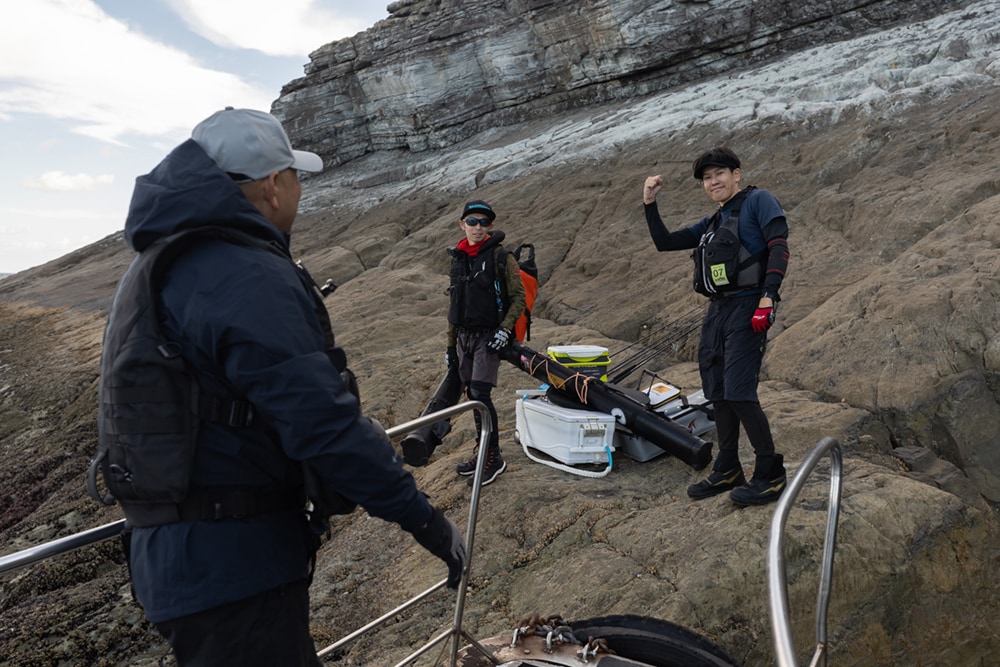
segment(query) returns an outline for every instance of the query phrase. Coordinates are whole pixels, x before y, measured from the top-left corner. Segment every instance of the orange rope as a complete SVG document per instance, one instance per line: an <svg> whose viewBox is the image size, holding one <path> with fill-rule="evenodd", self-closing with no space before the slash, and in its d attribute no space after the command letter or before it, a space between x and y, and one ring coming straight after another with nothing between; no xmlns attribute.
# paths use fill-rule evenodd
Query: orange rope
<svg viewBox="0 0 1000 667"><path fill-rule="evenodd" d="M595 377L576 372L567 378L563 379L553 375L549 367L549 363L551 360L539 354L530 359L525 359L525 363L528 373L534 376L539 369L544 369L548 384L560 390L565 390L568 383L573 382L576 388L576 397L581 403L586 404L589 393L589 384L597 379Z"/></svg>

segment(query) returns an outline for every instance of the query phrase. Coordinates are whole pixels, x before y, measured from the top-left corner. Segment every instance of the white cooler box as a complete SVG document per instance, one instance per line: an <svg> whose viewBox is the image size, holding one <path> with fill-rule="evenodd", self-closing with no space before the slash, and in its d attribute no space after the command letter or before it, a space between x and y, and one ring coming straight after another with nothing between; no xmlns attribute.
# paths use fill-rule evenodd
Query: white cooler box
<svg viewBox="0 0 1000 667"><path fill-rule="evenodd" d="M608 464L609 451L614 451L615 418L606 413L566 408L555 405L542 398L532 398L533 391L518 391L523 396L516 401L516 436L519 443L538 450L565 464Z"/></svg>

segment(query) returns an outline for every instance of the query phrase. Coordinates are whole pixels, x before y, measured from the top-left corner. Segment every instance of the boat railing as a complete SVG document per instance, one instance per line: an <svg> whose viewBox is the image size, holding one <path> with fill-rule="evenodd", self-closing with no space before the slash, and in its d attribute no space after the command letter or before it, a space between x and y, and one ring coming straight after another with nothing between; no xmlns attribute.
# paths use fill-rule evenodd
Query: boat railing
<svg viewBox="0 0 1000 667"><path fill-rule="evenodd" d="M842 450L835 438L824 438L814 448L799 467L777 505L771 524L767 555L769 611L778 667L798 667L791 636L787 594L786 565L783 551L785 526L792 506L807 479L826 454L831 457L828 509L816 613L816 647L810 666L826 665L828 647L826 626L841 496ZM459 642L463 639L486 655L487 651L461 627L472 556L485 456L477 458L466 536L469 563L458 587L453 624L394 666L407 666L432 648L450 639L450 666L456 666ZM119 536L128 526L124 519L0 557L0 575L31 565L35 563ZM471 410L477 411L484 426L480 435L480 451L485 451L490 433L490 419L485 405L477 401L467 401L387 429L388 436L394 439L420 428ZM320 658L333 654L353 641L421 602L447 584L445 578L434 585L378 618L318 652Z"/></svg>
<svg viewBox="0 0 1000 667"><path fill-rule="evenodd" d="M841 499L842 473L842 451L837 439L828 437L821 440L806 457L778 502L771 524L767 554L767 573L769 600L769 613L772 630L777 666L782 667L798 667L791 636L791 627L788 606L786 564L783 551L785 526L792 506L807 479L815 469L820 460L828 454L831 460L827 518L816 610L816 646L810 666L827 665L828 648L827 641L827 615L833 571L834 553Z"/></svg>
<svg viewBox="0 0 1000 667"><path fill-rule="evenodd" d="M468 558L467 567L458 588L453 626L439 634L395 666L402 667L411 663L426 652L450 638L450 666L455 667L461 638L488 654L477 642L461 628L474 544L475 533L485 456L479 456L474 474L473 490L471 495L466 540ZM127 527L126 519L114 522L0 557L0 575L31 565L37 562L120 536ZM391 440L421 428L470 410L476 410L483 426L479 440L479 451L486 451L492 427L488 410L481 401L467 401L386 429ZM322 658L339 650L358 637L372 630L423 600L446 585L447 579L441 581L370 623L318 652L318 657Z"/></svg>

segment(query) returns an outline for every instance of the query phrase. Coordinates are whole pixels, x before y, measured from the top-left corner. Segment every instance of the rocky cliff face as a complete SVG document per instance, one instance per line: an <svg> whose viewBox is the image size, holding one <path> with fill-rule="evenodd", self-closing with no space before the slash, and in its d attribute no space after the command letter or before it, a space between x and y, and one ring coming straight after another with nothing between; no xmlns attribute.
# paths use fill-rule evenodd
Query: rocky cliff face
<svg viewBox="0 0 1000 667"><path fill-rule="evenodd" d="M639 202L643 177L662 172L667 183L660 204L671 229L699 218L709 203L691 181L690 160L707 146L725 143L741 153L746 181L776 193L790 221L792 261L764 369L761 399L791 473L821 437L836 436L845 450L844 496L829 618L830 662L839 665L987 665L1000 648L995 629L1000 573L996 431L1000 418L998 275L1000 268L1000 62L1000 0L981 0L924 23L906 23L646 95L571 109L538 117L525 98L519 122L477 132L473 114L447 139L443 124L403 132L416 92L398 95L399 119L383 93L382 120L368 114L362 86L319 69L288 87L276 106L299 132L309 116L317 147L333 137L360 156L307 181L292 248L318 279L335 278L342 286L327 302L338 337L359 376L366 412L390 425L418 416L442 371L448 245L455 242L461 202L473 196L491 201L510 240L537 244L542 284L530 346L587 343L609 346L614 363L668 335L675 340L646 366L689 391L698 387L691 342L705 303L690 291L690 262L685 253L659 254L650 245ZM683 490L703 475L666 456L643 464L619 457L607 478L587 480L532 462L514 441L514 389L535 387L535 380L505 365L496 394L508 472L483 492L465 627L477 637L505 632L531 611L577 618L610 613L645 613L706 633L746 665L773 664L763 566L771 509L737 510L723 497L693 504ZM113 237L0 283L0 545L9 552L118 518L86 498L82 479L95 443L96 379L104 312L129 256L120 238ZM24 570L0 586L0 664L170 664L166 649L131 601L120 550L110 543ZM445 574L402 533L360 512L340 520L320 555L313 591L313 633L323 647L437 581ZM319 55L372 39L366 65L420 63L421 95L429 96L431 36L441 24L477 26L480 45L504 35L472 20L471 10L442 3L396 4L394 17L364 35L319 49ZM802 657L810 652L829 472L821 468L791 515L786 542L793 634ZM450 597L443 595L348 650L343 664L393 665L451 621ZM472 450L473 420L461 418L428 467L413 470L419 485L461 525L466 523L469 489L451 470ZM627 3L481 3L483 11L534 18L564 14L595 25L618 13ZM896 3L870 3L814 22L813 31L875 28L875 15ZM358 114L330 116L324 128L306 110L347 109L338 91L355 90ZM661 4L715 19L723 3ZM774 5L790 16L827 6ZM368 127L395 139L376 151ZM508 30L531 30L532 21L507 19Z"/></svg>
<svg viewBox="0 0 1000 667"><path fill-rule="evenodd" d="M472 3L455 0L404 0L390 4L391 16L362 34L323 46L312 53L304 77L286 85L272 110L284 120L294 144L309 145L335 165L372 151L440 149L487 130L546 117L590 105L635 98L714 75L739 71L814 45L828 43L963 6L967 1L918 0L913 2L857 0L836 3L777 0L603 0L572 7L559 0L490 0Z"/></svg>

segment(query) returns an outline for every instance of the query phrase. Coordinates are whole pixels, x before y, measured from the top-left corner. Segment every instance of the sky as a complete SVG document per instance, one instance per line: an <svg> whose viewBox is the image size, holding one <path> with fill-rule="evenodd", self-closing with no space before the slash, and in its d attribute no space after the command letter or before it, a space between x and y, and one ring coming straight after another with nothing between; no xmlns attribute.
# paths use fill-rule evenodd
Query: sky
<svg viewBox="0 0 1000 667"><path fill-rule="evenodd" d="M135 178L151 170L200 121L225 105L268 110L285 83L302 76L310 52L329 42L355 35L387 17L387 0L43 0L24 0L6 16L0 55L0 274L13 273L50 261L122 229Z"/></svg>

